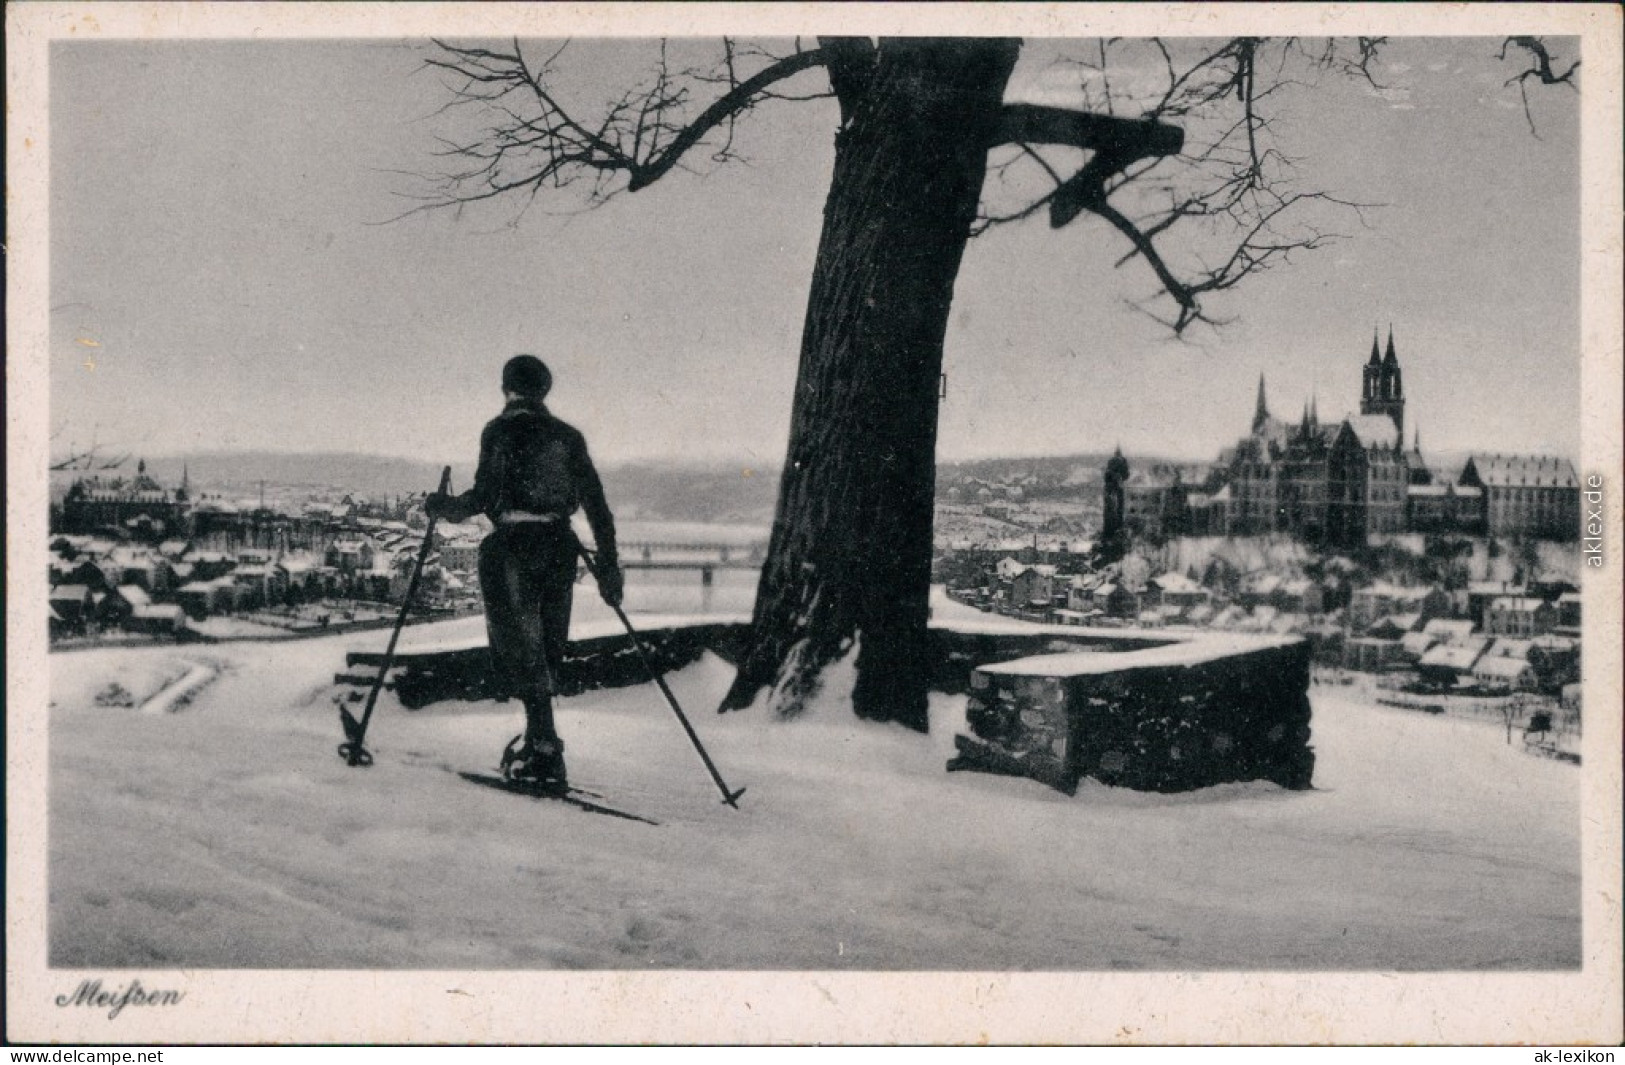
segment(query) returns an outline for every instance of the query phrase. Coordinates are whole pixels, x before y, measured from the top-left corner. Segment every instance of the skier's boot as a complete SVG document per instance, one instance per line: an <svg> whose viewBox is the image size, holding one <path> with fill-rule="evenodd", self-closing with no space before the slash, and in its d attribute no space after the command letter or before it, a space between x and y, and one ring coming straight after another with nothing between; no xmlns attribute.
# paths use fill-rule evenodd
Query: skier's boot
<svg viewBox="0 0 1625 1065"><path fill-rule="evenodd" d="M545 788L563 791L569 788L563 753L564 746L562 740L552 737L529 744L529 757L521 778L530 780Z"/></svg>
<svg viewBox="0 0 1625 1065"><path fill-rule="evenodd" d="M555 737L535 739L527 737L516 737L508 745L502 757L501 770L505 779L563 791L568 788L567 776L563 755L563 742Z"/></svg>

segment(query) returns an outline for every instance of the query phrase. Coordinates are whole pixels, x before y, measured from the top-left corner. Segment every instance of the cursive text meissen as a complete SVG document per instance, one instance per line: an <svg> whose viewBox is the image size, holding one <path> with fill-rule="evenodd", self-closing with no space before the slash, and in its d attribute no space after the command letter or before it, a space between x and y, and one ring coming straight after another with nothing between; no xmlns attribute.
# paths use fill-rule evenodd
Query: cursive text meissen
<svg viewBox="0 0 1625 1065"><path fill-rule="evenodd" d="M179 1004L184 996L184 992L173 990L148 990L136 979L127 986L105 991L102 980L83 980L73 992L57 996L55 1002L58 1007L79 1006L108 1009L108 1019L114 1019L128 1006L171 1006Z"/></svg>

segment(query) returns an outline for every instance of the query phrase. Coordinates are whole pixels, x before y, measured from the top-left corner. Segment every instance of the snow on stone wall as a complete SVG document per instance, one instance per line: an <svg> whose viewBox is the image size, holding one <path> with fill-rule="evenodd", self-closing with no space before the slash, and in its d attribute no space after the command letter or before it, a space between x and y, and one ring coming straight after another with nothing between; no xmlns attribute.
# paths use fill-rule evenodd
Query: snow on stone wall
<svg viewBox="0 0 1625 1065"><path fill-rule="evenodd" d="M960 753L949 766L1029 776L1071 793L1083 777L1140 790L1174 792L1239 781L1268 780L1293 789L1310 788L1315 757L1310 746L1309 646L1301 640L1259 641L1251 647L1212 646L1200 640L1116 656L1109 653L1038 656L976 670L966 716L973 735L955 737Z"/></svg>

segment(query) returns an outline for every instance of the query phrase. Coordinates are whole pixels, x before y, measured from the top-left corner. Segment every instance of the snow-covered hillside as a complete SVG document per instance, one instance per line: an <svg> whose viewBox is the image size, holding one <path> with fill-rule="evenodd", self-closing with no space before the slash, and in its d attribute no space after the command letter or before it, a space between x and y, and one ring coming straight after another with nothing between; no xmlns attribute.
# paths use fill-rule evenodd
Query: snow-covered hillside
<svg viewBox="0 0 1625 1065"><path fill-rule="evenodd" d="M709 656L671 680L730 784L749 786L738 812L723 806L656 689L647 685L566 699L559 717L575 779L664 824L656 828L470 786L452 771L489 768L522 721L518 704L441 704L413 713L382 697L370 739L377 765L348 769L333 751L341 737L330 682L347 650L385 633L284 643L97 650L51 656L49 961L64 967L890 969L1515 969L1575 967L1580 957L1579 770L1508 747L1498 727L1369 706L1353 689L1313 689L1317 790L1297 793L1258 783L1163 797L1086 784L1071 798L1029 781L943 772L964 700L938 696L931 737L853 720L834 687L810 716L792 723L714 712L732 668Z"/></svg>

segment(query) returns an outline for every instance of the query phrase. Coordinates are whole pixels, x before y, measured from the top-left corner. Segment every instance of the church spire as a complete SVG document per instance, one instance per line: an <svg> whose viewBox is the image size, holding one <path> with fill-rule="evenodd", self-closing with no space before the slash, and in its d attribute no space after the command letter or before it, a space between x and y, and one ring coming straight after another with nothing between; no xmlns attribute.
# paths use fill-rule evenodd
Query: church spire
<svg viewBox="0 0 1625 1065"><path fill-rule="evenodd" d="M1373 340L1371 352L1368 362L1368 366L1380 366L1381 360L1379 345L1379 334L1378 329L1374 326L1373 335Z"/></svg>
<svg viewBox="0 0 1625 1065"><path fill-rule="evenodd" d="M1392 325L1390 325L1385 355L1383 361L1384 367L1397 367L1397 357L1394 342ZM1374 344L1373 354L1375 355L1375 342Z"/></svg>
<svg viewBox="0 0 1625 1065"><path fill-rule="evenodd" d="M1258 385L1256 406L1253 422L1253 429L1256 433L1267 423L1269 416L1266 399L1265 377L1261 371Z"/></svg>

